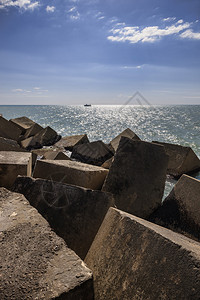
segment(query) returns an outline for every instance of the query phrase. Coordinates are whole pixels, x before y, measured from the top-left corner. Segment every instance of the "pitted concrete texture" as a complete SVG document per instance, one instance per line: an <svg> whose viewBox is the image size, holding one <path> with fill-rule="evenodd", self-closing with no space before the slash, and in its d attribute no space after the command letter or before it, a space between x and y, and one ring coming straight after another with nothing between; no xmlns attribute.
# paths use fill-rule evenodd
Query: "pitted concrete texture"
<svg viewBox="0 0 200 300"><path fill-rule="evenodd" d="M91 189L96 190L100 190L104 182L105 178L108 173L108 170L97 166L94 166L78 162L67 160L38 160L35 167L33 175L34 178L41 178L69 184L80 186Z"/></svg>
<svg viewBox="0 0 200 300"><path fill-rule="evenodd" d="M149 217L149 220L156 223L160 225L191 236L200 240L200 181L187 175L182 175L178 181L169 195L163 202L161 206Z"/></svg>
<svg viewBox="0 0 200 300"><path fill-rule="evenodd" d="M175 177L179 177L183 174L189 174L196 171L200 170L200 161L196 154L194 152L190 147L186 147L179 145L166 143L156 142L158 141L152 143L155 143L160 144L164 146L166 152L169 157L167 172L169 174Z"/></svg>
<svg viewBox="0 0 200 300"><path fill-rule="evenodd" d="M46 151L48 152L44 153L44 157L42 158L49 160L71 160L68 156L61 151L57 150L59 151L55 151L51 150L53 151Z"/></svg>
<svg viewBox="0 0 200 300"><path fill-rule="evenodd" d="M13 151L20 152L24 152L27 150L22 149L17 142L17 141L14 140L1 137L0 138L0 151Z"/></svg>
<svg viewBox="0 0 200 300"><path fill-rule="evenodd" d="M15 180L18 175L24 175L31 176L32 170L32 154L27 152L4 151L0 151L0 186L8 188L12 186Z"/></svg>
<svg viewBox="0 0 200 300"><path fill-rule="evenodd" d="M107 177L104 183L102 190L112 193L114 196L117 208L141 217L145 218L151 214L161 203L165 185L168 158L166 154L163 146L141 141L134 141L125 137L121 137L120 143L111 166Z"/></svg>
<svg viewBox="0 0 200 300"><path fill-rule="evenodd" d="M44 128L40 126L40 125L36 123L34 124L29 128L27 129L24 135L24 139L26 139L37 134L38 133Z"/></svg>
<svg viewBox="0 0 200 300"><path fill-rule="evenodd" d="M88 138L86 134L82 135L78 135L66 136L60 139L55 145L56 147L61 148L65 148L67 150L72 151L74 146L82 144L87 143L89 142Z"/></svg>
<svg viewBox="0 0 200 300"><path fill-rule="evenodd" d="M118 146L121 138L123 135L123 137L127 137L133 140L140 140L140 138L130 129L128 128L126 129L112 140L110 143L110 144L115 151L117 151Z"/></svg>
<svg viewBox="0 0 200 300"><path fill-rule="evenodd" d="M74 147L72 152L71 157L75 159L84 163L100 166L107 160L112 157L113 157L113 153L106 144L101 141L94 141L94 142L82 144L83 145L78 145Z"/></svg>
<svg viewBox="0 0 200 300"><path fill-rule="evenodd" d="M20 136L22 131L13 123L7 120L1 116L0 117L0 136L5 138L12 139L18 141L18 140Z"/></svg>
<svg viewBox="0 0 200 300"><path fill-rule="evenodd" d="M47 222L28 202L23 195L10 192L3 188L0 188L0 242L1 246L0 257L0 299L19 300L32 299L30 300L43 299L51 299L84 300L93 299L92 275L90 270L86 267L82 260L71 250L67 248L63 240L56 235L50 228Z"/></svg>
<svg viewBox="0 0 200 300"><path fill-rule="evenodd" d="M114 300L118 299L129 300L134 300L138 299L147 300L154 300L158 299L169 300L175 300L179 299L184 300L199 300L200 290L200 243L194 241L174 232L126 213L113 208L110 208L102 224L86 257L85 261L93 272L94 278L94 285L95 299L102 300Z"/></svg>
<svg viewBox="0 0 200 300"><path fill-rule="evenodd" d="M109 208L114 205L113 195L99 191L95 191L56 182L40 179L35 179L28 177L18 177L12 189L12 190L23 194L30 203L33 206L44 216L56 233L64 239L68 246L72 249L83 259L87 253L102 222Z"/></svg>
<svg viewBox="0 0 200 300"><path fill-rule="evenodd" d="M48 146L52 145L57 142L60 138L61 137L57 135L56 131L54 131L51 127L47 126L47 127L38 132L37 134L32 137L27 138L22 141L21 142L22 147L28 150L36 148L40 148L43 146Z"/></svg>
<svg viewBox="0 0 200 300"><path fill-rule="evenodd" d="M10 122L11 122L15 124L18 128L24 132L29 128L35 124L35 122L28 118L24 116L16 118L13 119L10 119L9 123Z"/></svg>

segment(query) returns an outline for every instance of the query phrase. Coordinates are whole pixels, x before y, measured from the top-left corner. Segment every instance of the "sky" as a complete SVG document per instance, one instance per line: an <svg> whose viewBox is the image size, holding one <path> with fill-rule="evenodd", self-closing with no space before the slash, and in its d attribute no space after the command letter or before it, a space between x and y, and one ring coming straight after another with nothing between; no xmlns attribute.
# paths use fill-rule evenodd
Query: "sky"
<svg viewBox="0 0 200 300"><path fill-rule="evenodd" d="M200 0L53 0L0 0L0 105L17 104L49 104L72 105L89 103L94 104L111 104L115 105L126 103L128 99L138 91L152 104L200 104Z"/></svg>

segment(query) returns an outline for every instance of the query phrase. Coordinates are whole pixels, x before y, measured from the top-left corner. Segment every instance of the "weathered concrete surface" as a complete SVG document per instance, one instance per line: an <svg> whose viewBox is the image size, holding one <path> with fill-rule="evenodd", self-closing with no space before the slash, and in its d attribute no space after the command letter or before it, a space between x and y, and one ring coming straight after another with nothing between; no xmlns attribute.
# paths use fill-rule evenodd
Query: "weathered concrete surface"
<svg viewBox="0 0 200 300"><path fill-rule="evenodd" d="M174 230L180 232L187 234L200 240L200 181L196 179L186 175L182 175L167 198L163 202L161 207L158 208L149 218L149 220L156 223L160 225Z"/></svg>
<svg viewBox="0 0 200 300"><path fill-rule="evenodd" d="M122 137L127 137L133 140L136 140L137 141L141 139L130 129L128 128L126 129L112 140L110 143L110 144L114 150L114 151L118 151L117 150L121 137L124 136Z"/></svg>
<svg viewBox="0 0 200 300"><path fill-rule="evenodd" d="M0 138L0 151L13 151L20 152L24 152L27 150L22 149L16 141L14 140L1 137Z"/></svg>
<svg viewBox="0 0 200 300"><path fill-rule="evenodd" d="M13 123L23 132L21 133L25 133L26 130L35 124L35 122L28 118L24 116L22 117L17 118L13 119L10 119L9 122Z"/></svg>
<svg viewBox="0 0 200 300"><path fill-rule="evenodd" d="M29 128L27 129L24 135L24 139L26 139L37 134L38 133L43 129L44 129L43 127L36 123L34 124Z"/></svg>
<svg viewBox="0 0 200 300"><path fill-rule="evenodd" d="M115 157L111 157L111 158L104 162L101 166L102 167L106 169L110 169L111 166L113 162L114 158Z"/></svg>
<svg viewBox="0 0 200 300"><path fill-rule="evenodd" d="M47 222L28 202L23 195L10 192L2 188L0 190L0 243L1 247L0 256L0 264L1 268L0 273L0 299L16 300L17 299L24 300L28 299L32 300L41 299L64 299L83 300L93 299L92 276L91 272L77 255L65 245L64 241L55 234L50 228Z"/></svg>
<svg viewBox="0 0 200 300"><path fill-rule="evenodd" d="M59 151L55 151L51 150L53 151L48 151L45 153L44 153L43 157L44 155L44 159L51 160L70 160L70 158L65 154L61 151L57 150Z"/></svg>
<svg viewBox="0 0 200 300"><path fill-rule="evenodd" d="M31 176L32 170L32 154L27 152L28 153L24 152L4 151L0 151L0 186L8 188L12 186L15 180L18 175L24 175Z"/></svg>
<svg viewBox="0 0 200 300"><path fill-rule="evenodd" d="M104 220L86 257L85 261L93 272L94 278L94 283L95 299L102 300L114 300L118 299L133 300L139 299L146 300L153 300L158 299L169 300L189 300L187 299L199 300L200 290L199 277L200 279L200 243L194 241L174 232L121 211L110 208Z"/></svg>
<svg viewBox="0 0 200 300"><path fill-rule="evenodd" d="M66 183L83 187L95 190L100 190L106 177L109 171L103 168L82 163L73 161L65 160L38 160L35 167L33 174L33 178L40 178L52 180L54 181Z"/></svg>
<svg viewBox="0 0 200 300"><path fill-rule="evenodd" d="M60 139L60 135L59 137L56 132L50 127L49 126L43 129L33 137L30 137L22 141L21 142L22 147L28 150L36 148L40 148L43 146L48 146L52 145Z"/></svg>
<svg viewBox="0 0 200 300"><path fill-rule="evenodd" d="M74 147L72 153L71 157L79 161L90 164L100 166L107 160L113 156L113 154L110 149L106 146L106 144L101 141L94 141L96 142L87 143L80 145Z"/></svg>
<svg viewBox="0 0 200 300"><path fill-rule="evenodd" d="M18 140L21 134L21 130L14 124L11 122L10 122L1 116L0 117L0 136L6 138L14 140Z"/></svg>
<svg viewBox="0 0 200 300"><path fill-rule="evenodd" d="M196 171L200 170L200 161L196 154L194 152L190 147L186 147L179 145L166 143L156 142L158 141L153 141L153 143L155 143L163 145L167 154L169 157L167 172L169 174L175 177L179 177L183 174L189 174Z"/></svg>
<svg viewBox="0 0 200 300"><path fill-rule="evenodd" d="M159 205L161 203L165 185L167 164L168 159L163 146L141 141L134 141L125 137L121 137L120 143L114 158L113 162L103 186L103 191L111 192L114 196L117 208L144 218L148 217Z"/></svg>
<svg viewBox="0 0 200 300"><path fill-rule="evenodd" d="M41 179L35 179L28 177L18 177L15 182L12 190L23 194L30 203L33 206L46 218L50 225L58 235L62 237L70 248L75 251L78 256L84 259L105 216L109 207L114 205L113 195L99 191L88 190L83 188Z"/></svg>
<svg viewBox="0 0 200 300"><path fill-rule="evenodd" d="M75 146L86 143L90 143L89 142L88 138L86 134L82 135L78 135L66 136L60 139L55 145L56 147L61 148L65 148L67 150L72 151Z"/></svg>

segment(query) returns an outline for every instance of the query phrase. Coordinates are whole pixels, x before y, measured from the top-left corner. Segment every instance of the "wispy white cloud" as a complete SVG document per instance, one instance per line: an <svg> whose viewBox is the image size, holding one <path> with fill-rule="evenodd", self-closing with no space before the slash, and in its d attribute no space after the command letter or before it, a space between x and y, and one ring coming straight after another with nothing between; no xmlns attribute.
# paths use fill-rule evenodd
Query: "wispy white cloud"
<svg viewBox="0 0 200 300"><path fill-rule="evenodd" d="M80 14L76 6L74 6L70 8L67 12L70 16L70 19L73 20L79 20L80 18Z"/></svg>
<svg viewBox="0 0 200 300"><path fill-rule="evenodd" d="M136 43L140 42L145 43L152 43L157 41L166 36L178 36L182 38L196 39L200 39L200 33L194 33L191 28L191 27L193 23L185 22L181 19L182 20L179 20L175 23L169 26L165 26L164 28L157 26L151 26L143 27L135 26L131 27L127 26L123 23L119 23L116 25L110 30L111 34L106 38L109 40L115 42L123 42Z"/></svg>
<svg viewBox="0 0 200 300"><path fill-rule="evenodd" d="M21 9L28 10L32 10L32 11L40 6L40 5L39 1L25 0L15 0L17 1L9 0L0 0L0 9L3 9L11 7L15 7Z"/></svg>
<svg viewBox="0 0 200 300"><path fill-rule="evenodd" d="M69 13L76 11L76 7L75 6L71 8L68 10L68 14Z"/></svg>
<svg viewBox="0 0 200 300"><path fill-rule="evenodd" d="M47 12L52 13L55 11L55 6L47 6L46 9Z"/></svg>
<svg viewBox="0 0 200 300"><path fill-rule="evenodd" d="M12 90L13 93L15 93L26 96L27 95L33 95L31 96L38 95L42 95L47 93L48 91L47 89L43 89L40 87L34 87L34 88L27 90L28 89L17 88Z"/></svg>
<svg viewBox="0 0 200 300"><path fill-rule="evenodd" d="M166 17L168 18L163 18L164 23L165 22L168 22L176 20L176 17Z"/></svg>
<svg viewBox="0 0 200 300"><path fill-rule="evenodd" d="M181 39L182 38L185 38L197 40L200 40L200 32L193 32L193 30L191 29L189 29L180 34Z"/></svg>
<svg viewBox="0 0 200 300"><path fill-rule="evenodd" d="M126 69L140 69L144 66L140 65L136 65L138 66L124 66L121 68Z"/></svg>

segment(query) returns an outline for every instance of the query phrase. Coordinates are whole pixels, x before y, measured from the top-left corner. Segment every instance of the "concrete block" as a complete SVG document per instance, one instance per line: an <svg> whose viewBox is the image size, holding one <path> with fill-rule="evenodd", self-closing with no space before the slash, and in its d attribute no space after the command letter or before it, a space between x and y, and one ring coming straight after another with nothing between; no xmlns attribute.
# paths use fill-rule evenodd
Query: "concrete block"
<svg viewBox="0 0 200 300"><path fill-rule="evenodd" d="M22 132L23 133L25 133L26 130L35 124L35 122L28 118L24 116L23 115L22 117L11 119L8 121L16 125Z"/></svg>
<svg viewBox="0 0 200 300"><path fill-rule="evenodd" d="M104 182L105 178L109 171L103 168L82 163L73 161L65 160L38 160L35 167L33 174L33 178L40 178L66 183L83 187L95 190L100 190Z"/></svg>
<svg viewBox="0 0 200 300"><path fill-rule="evenodd" d="M46 151L48 152L44 153L44 157L42 158L49 160L71 160L66 154L61 151L55 151L51 150L53 151Z"/></svg>
<svg viewBox="0 0 200 300"><path fill-rule="evenodd" d="M17 176L20 175L31 176L32 172L32 154L27 152L28 153L24 152L4 151L0 151L0 186L8 188L12 186Z"/></svg>
<svg viewBox="0 0 200 300"><path fill-rule="evenodd" d="M0 259L1 272L0 281L0 300L9 299L9 300L42 299L50 300L56 299L93 300L92 273L78 256L70 249L66 245L63 240L54 233L50 228L47 222L28 202L23 195L10 192L2 188L0 190L0 246L1 244Z"/></svg>
<svg viewBox="0 0 200 300"><path fill-rule="evenodd" d="M187 175L182 175L176 184L171 192L168 197L166 197L162 204L149 218L149 220L155 223L181 233L186 234L199 240L200 240L200 181Z"/></svg>
<svg viewBox="0 0 200 300"><path fill-rule="evenodd" d="M111 158L105 161L101 166L102 167L106 169L110 169L111 166L113 162L114 158L115 157L111 157Z"/></svg>
<svg viewBox="0 0 200 300"><path fill-rule="evenodd" d="M183 174L190 174L199 170L200 170L200 161L196 154L194 152L190 147L186 147L179 145L166 143L156 142L155 141L152 143L158 143L164 146L166 152L169 157L167 172L167 174L169 174L175 177L179 177Z"/></svg>
<svg viewBox="0 0 200 300"><path fill-rule="evenodd" d="M22 149L17 142L17 141L14 140L1 137L0 138L0 151L13 151L20 152L24 152L27 150Z"/></svg>
<svg viewBox="0 0 200 300"><path fill-rule="evenodd" d="M56 132L50 127L49 126L43 129L34 136L32 137L30 137L22 141L21 142L22 147L28 150L36 148L42 148L42 146L48 146L52 145L60 139L60 135L59 137Z"/></svg>
<svg viewBox="0 0 200 300"><path fill-rule="evenodd" d="M88 138L86 134L82 135L78 135L66 136L60 139L55 145L56 147L61 148L65 148L67 150L72 151L75 146L82 144L87 143L89 142Z"/></svg>
<svg viewBox="0 0 200 300"><path fill-rule="evenodd" d="M112 140L110 143L110 144L116 153L121 137L123 137L121 136L129 138L133 140L136 140L137 141L141 139L130 129L128 128L126 129Z"/></svg>
<svg viewBox="0 0 200 300"><path fill-rule="evenodd" d="M0 136L5 138L15 140L17 141L19 138L21 134L21 130L14 124L11 122L10 122L1 116L0 117Z"/></svg>
<svg viewBox="0 0 200 300"><path fill-rule="evenodd" d="M99 191L95 191L56 182L40 179L35 179L28 177L18 177L15 182L12 190L20 193L24 195L31 205L35 207L49 223L56 233L64 239L67 245L79 255L83 259L84 259L105 216L109 207L114 205L113 195Z"/></svg>
<svg viewBox="0 0 200 300"><path fill-rule="evenodd" d="M94 141L96 142L87 143L80 145L74 147L72 152L71 157L79 161L90 164L100 166L107 160L113 156L113 154L109 148L101 141Z"/></svg>
<svg viewBox="0 0 200 300"><path fill-rule="evenodd" d="M45 129L39 125L40 124L34 123L31 127L27 129L24 135L24 139L26 139L37 134L38 133L43 129Z"/></svg>
<svg viewBox="0 0 200 300"><path fill-rule="evenodd" d="M168 159L163 146L141 141L134 141L125 137L121 137L120 143L116 153L111 167L110 167L108 175L104 183L103 190L114 194L115 201L117 208L141 217L145 218L149 216L161 203L165 185L167 164Z"/></svg>
<svg viewBox="0 0 200 300"><path fill-rule="evenodd" d="M94 285L95 299L102 300L114 300L119 299L130 300L136 300L140 299L145 300L165 299L175 300L179 299L184 300L192 299L195 300L199 299L200 291L200 286L199 282L200 274L200 243L194 241L174 232L126 213L113 208L110 208L102 224L86 257L85 261L94 274Z"/></svg>

